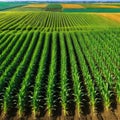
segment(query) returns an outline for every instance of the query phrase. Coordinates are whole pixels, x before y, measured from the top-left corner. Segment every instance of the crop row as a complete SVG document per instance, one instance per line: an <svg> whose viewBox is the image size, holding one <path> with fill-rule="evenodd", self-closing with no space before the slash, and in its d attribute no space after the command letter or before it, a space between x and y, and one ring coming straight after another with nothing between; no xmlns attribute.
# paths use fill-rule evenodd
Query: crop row
<svg viewBox="0 0 120 120"><path fill-rule="evenodd" d="M29 110L32 112L34 117L39 114L40 115L47 110L47 115L50 116L54 114L56 110L58 110L61 106L61 113L64 117L69 114L75 110L73 109L68 109L73 105L76 110L75 114L78 116L83 112L83 107L85 107L85 103L88 103L88 109L91 108L91 112L98 111L98 105L103 105L106 111L110 109L112 104L116 100L119 104L120 100L120 81L120 64L119 57L120 39L117 35L119 31L94 32L89 33L89 32L84 33L76 32L59 32L61 33L55 32L51 33L51 32L46 33L38 31L26 31L20 32L19 30L16 34L14 31L6 33L5 35L5 31L0 34L0 48L1 52L0 57L0 107L4 114L5 114L14 109L18 111L18 116L23 116ZM114 95L116 98L112 99ZM85 98L88 96L89 100Z"/></svg>
<svg viewBox="0 0 120 120"><path fill-rule="evenodd" d="M82 14L78 13L74 14L55 13L49 12L23 12L25 13L19 12L10 13L12 12L3 13L5 12L1 13L0 14L0 30L4 31L5 30L38 30L46 32L57 31L63 31L86 30L98 28L106 28L115 27L119 27L118 23L112 20L96 14ZM92 18L92 22L91 20Z"/></svg>

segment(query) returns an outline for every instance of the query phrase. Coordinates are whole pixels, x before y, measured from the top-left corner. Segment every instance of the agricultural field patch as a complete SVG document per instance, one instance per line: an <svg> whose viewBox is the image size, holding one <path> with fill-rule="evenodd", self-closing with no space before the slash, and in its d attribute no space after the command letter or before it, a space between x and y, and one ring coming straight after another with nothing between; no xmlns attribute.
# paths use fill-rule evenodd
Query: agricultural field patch
<svg viewBox="0 0 120 120"><path fill-rule="evenodd" d="M117 13L115 12L119 13L120 12L120 8L119 4L86 4L88 3L84 4L75 3L77 4L73 3L72 5L71 3L67 4L57 3L56 4L52 3L33 3L25 2L21 3L23 2L18 3L14 2L10 3L4 3L4 1L1 5L1 10L10 11L46 11L61 12L95 12L93 13L97 12L100 13L104 12L105 14L106 12L113 13Z"/></svg>
<svg viewBox="0 0 120 120"><path fill-rule="evenodd" d="M4 13L0 13L0 30L36 30L40 30L48 32L57 31L62 31L79 30L88 30L93 29L97 30L96 28L100 29L114 27L119 27L119 24L115 21L110 20L105 17L101 16L97 14L88 14L90 13L82 14L77 13L75 14L68 14L60 13L42 12L13 12L15 13L7 12L2 12ZM92 22L91 20L92 18Z"/></svg>
<svg viewBox="0 0 120 120"><path fill-rule="evenodd" d="M48 4L46 8L51 12L44 11L44 12L37 11L21 12L23 11L15 12L8 11L0 12L0 119L5 120L42 120L112 120L120 120L120 23L115 19L119 19L120 14L108 14L88 13L75 13L52 12L53 11L61 11L62 8L60 4Z"/></svg>
<svg viewBox="0 0 120 120"><path fill-rule="evenodd" d="M22 7L27 8L46 8L47 6L47 4L29 4L25 6Z"/></svg>
<svg viewBox="0 0 120 120"><path fill-rule="evenodd" d="M103 4L105 3L101 4L102 3L96 4L95 3L89 4L85 3L87 4L80 3L82 4L64 4L66 5L62 4L64 5L63 8L63 12L99 12L97 13L102 12L100 13L105 12L112 12L117 13L115 12L120 12L120 8L119 4ZM74 7L75 6L77 7Z"/></svg>
<svg viewBox="0 0 120 120"><path fill-rule="evenodd" d="M23 6L29 3L23 2L0 2L0 10L5 10L18 7L21 6Z"/></svg>
<svg viewBox="0 0 120 120"><path fill-rule="evenodd" d="M90 13L94 13L92 12L97 13L119 13L120 12L120 8L83 8L85 9L81 8L82 9L78 8L80 9L63 9L63 12L70 12L68 13L75 12L81 12L79 13L83 12L87 13L86 12Z"/></svg>
<svg viewBox="0 0 120 120"><path fill-rule="evenodd" d="M61 4L63 9L65 8L70 9L75 8L73 9L84 8L84 6L77 4Z"/></svg>
<svg viewBox="0 0 120 120"><path fill-rule="evenodd" d="M120 14L109 14L105 13L107 14L100 14L100 15L105 17L109 19L111 19L118 22L119 24L120 22Z"/></svg>
<svg viewBox="0 0 120 120"><path fill-rule="evenodd" d="M120 6L108 5L95 5L91 7L95 8L120 8Z"/></svg>
<svg viewBox="0 0 120 120"><path fill-rule="evenodd" d="M62 11L62 8L61 4L48 4L46 8L46 12L47 11L60 12Z"/></svg>
<svg viewBox="0 0 120 120"><path fill-rule="evenodd" d="M28 117L32 119L35 118L51 119L56 118L63 119L71 117L75 119L75 120L79 118L83 119L88 118L88 119L96 117L96 119L109 117L113 120L117 120L116 117L119 117L119 108L114 112L110 111L115 109L116 99L119 104L119 68L120 64L119 59L119 31L108 30L103 32L99 31L83 32L50 32L30 31L26 31L22 31L14 32L16 31L7 32L5 31L0 34L1 40L1 52L0 61L1 65L0 70L0 85L1 101L0 101L2 113L1 117L6 118L14 117L23 118ZM10 115L11 111L14 111L14 115ZM113 47L115 43L116 47L114 49ZM110 38L106 40L106 36ZM115 94L118 96L115 99ZM85 114L89 114L86 117ZM7 38L5 41L5 37Z"/></svg>
<svg viewBox="0 0 120 120"><path fill-rule="evenodd" d="M19 12L17 11L22 12L34 12L37 11L35 12L41 11L45 11L45 8L39 8L33 7L35 8L23 7L18 7L10 9L7 11L16 12L16 11Z"/></svg>
<svg viewBox="0 0 120 120"><path fill-rule="evenodd" d="M110 7L112 6L115 7L119 7L120 5L120 3L90 3L92 4L86 3L81 3L79 4L87 8L92 8L96 7L94 8L101 6L99 7L104 6L108 7L106 6Z"/></svg>
<svg viewBox="0 0 120 120"><path fill-rule="evenodd" d="M120 8L119 4L114 4L110 3L112 4L98 3L100 4L79 4L87 8Z"/></svg>

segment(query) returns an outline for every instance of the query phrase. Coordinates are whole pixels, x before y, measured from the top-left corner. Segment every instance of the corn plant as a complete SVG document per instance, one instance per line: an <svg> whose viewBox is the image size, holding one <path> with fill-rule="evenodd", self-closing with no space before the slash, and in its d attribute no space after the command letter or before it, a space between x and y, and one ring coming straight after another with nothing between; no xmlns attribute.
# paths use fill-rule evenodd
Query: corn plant
<svg viewBox="0 0 120 120"><path fill-rule="evenodd" d="M34 40L33 39L30 43L30 41L32 37L33 33L32 31L28 33L26 40L27 41L31 44L26 46L29 46L23 59L17 69L15 73L12 77L9 83L9 85L6 89L4 96L4 101L3 105L4 111L5 111L11 108L13 104L15 107L17 103L16 99L18 90L20 90L17 88L20 88L21 83L25 73L24 73L28 66L29 66L30 59L32 56L33 51L34 53L34 49L36 44Z"/></svg>
<svg viewBox="0 0 120 120"><path fill-rule="evenodd" d="M67 45L68 45L68 49L70 56L70 60L72 73L73 87L74 91L73 95L74 93L76 108L78 113L77 113L80 118L81 109L82 95L82 87L80 83L81 83L79 74L76 61L75 55L72 44L71 45L71 41L70 34L68 33L65 34Z"/></svg>
<svg viewBox="0 0 120 120"><path fill-rule="evenodd" d="M75 33L71 33L71 38L73 39L73 43L75 47L76 51L79 61L79 63L81 67L82 71L81 71L83 74L84 80L86 81L84 81L86 86L85 86L87 89L88 95L90 99L90 103L92 110L93 114L94 113L96 109L96 105L97 101L96 102L97 98L96 97L97 93L97 89L95 87L95 81L93 81L91 77L87 66L85 61L84 54L82 51L81 45L79 45L78 41L81 37L81 36L78 32L76 36ZM85 93L82 92L83 96L84 99L84 97Z"/></svg>
<svg viewBox="0 0 120 120"><path fill-rule="evenodd" d="M41 61L40 59L38 71L36 78L35 78L36 80L34 88L33 96L32 101L32 109L34 117L35 117L38 112L42 112L40 110L41 107L42 109L44 105L40 104L40 102L44 99L44 95L43 97L42 94L44 88L43 84L44 80L43 82L43 78L45 75L45 68L47 67L46 64L48 56L49 50L49 45L50 41L49 39L51 34L50 33L46 34L44 46L43 51L41 57Z"/></svg>
<svg viewBox="0 0 120 120"><path fill-rule="evenodd" d="M10 79L14 73L16 69L16 66L18 66L21 60L20 58L20 54L22 58L23 53L22 55L22 52L19 52L19 54L17 54L17 55L13 61L7 68L0 78L0 85L1 99L2 100L4 92L6 88L6 86L10 85L9 84ZM22 36L21 34L20 41L20 45L22 41L23 43L24 38L25 38L27 33L25 32ZM19 46L18 46L16 47L21 47ZM25 51L25 49L22 50Z"/></svg>
<svg viewBox="0 0 120 120"><path fill-rule="evenodd" d="M39 60L39 55L40 49L39 51L41 43L41 42L42 41L38 41L38 37L39 36L39 32L37 30L34 34L32 39L35 41L37 41L39 42L38 43L36 46L35 51L31 60L30 64L28 68L25 76L21 85L21 89L19 90L18 97L18 112L19 116L23 116L22 115L25 111L26 110L26 106L27 102L32 102L30 100L31 98L30 94L29 96L30 92L29 94L30 91L27 90L30 89L31 86L34 81L33 80L34 74L35 76L35 71L36 65ZM29 101L27 101L28 99Z"/></svg>
<svg viewBox="0 0 120 120"><path fill-rule="evenodd" d="M82 41L80 42L82 47L84 47L84 52L86 53L84 53L88 59L88 61L91 67L91 69L96 80L96 82L98 86L100 91L103 98L104 104L105 109L108 110L111 104L110 98L111 96L111 92L108 88L108 83L105 83L100 74L97 68L96 67L94 62L92 58L91 60L91 55L88 50L85 44L86 43ZM88 39L84 36L84 39L82 40L86 41L84 40L89 41L89 39Z"/></svg>
<svg viewBox="0 0 120 120"><path fill-rule="evenodd" d="M63 115L66 116L68 114L67 110L67 106L69 102L68 101L67 96L68 98L68 91L69 91L67 79L68 79L67 76L67 59L65 45L64 39L64 35L65 34L61 33L60 33L59 37L60 35L60 40L61 54L61 75L60 73L61 81L61 91L60 92L61 102Z"/></svg>
<svg viewBox="0 0 120 120"><path fill-rule="evenodd" d="M55 93L54 86L55 88L56 78L56 66L57 52L57 34L55 31L52 35L52 53L51 57L50 70L48 77L48 82L46 96L46 103L48 114L48 116L52 116L52 112L54 109L56 100L54 99Z"/></svg>

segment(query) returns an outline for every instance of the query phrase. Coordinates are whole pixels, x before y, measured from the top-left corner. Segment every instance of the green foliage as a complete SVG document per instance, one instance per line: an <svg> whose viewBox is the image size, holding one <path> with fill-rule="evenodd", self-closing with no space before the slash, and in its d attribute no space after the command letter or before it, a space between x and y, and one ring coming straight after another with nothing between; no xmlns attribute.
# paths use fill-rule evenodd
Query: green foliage
<svg viewBox="0 0 120 120"><path fill-rule="evenodd" d="M85 8L82 8L78 9L63 9L63 12L92 12L103 13L107 13L105 12L110 13L119 13L120 12L120 8L87 8L83 9Z"/></svg>
<svg viewBox="0 0 120 120"><path fill-rule="evenodd" d="M18 12L12 13L7 12L7 13L2 12L0 18L0 104L1 110L5 113L12 110L17 108L20 117L30 109L36 118L38 113L48 112L49 117L53 115L55 111L59 110L58 106L60 106L64 117L70 114L69 106L74 103L77 110L77 114L80 117L81 112L85 102L89 103L92 112L95 112L98 104L103 103L106 110L111 109L111 105L114 101L112 96L116 95L116 99L119 104L120 100L120 63L119 59L120 51L120 28L118 23L103 17L97 15L89 14L69 14L46 12L29 12L18 14ZM86 95L90 99L86 101Z"/></svg>
<svg viewBox="0 0 120 120"><path fill-rule="evenodd" d="M27 4L29 3L23 2L0 2L0 10L4 10L17 7L20 6L22 6Z"/></svg>
<svg viewBox="0 0 120 120"><path fill-rule="evenodd" d="M62 7L61 4L48 4L46 8L46 11L51 11L58 12L62 11Z"/></svg>

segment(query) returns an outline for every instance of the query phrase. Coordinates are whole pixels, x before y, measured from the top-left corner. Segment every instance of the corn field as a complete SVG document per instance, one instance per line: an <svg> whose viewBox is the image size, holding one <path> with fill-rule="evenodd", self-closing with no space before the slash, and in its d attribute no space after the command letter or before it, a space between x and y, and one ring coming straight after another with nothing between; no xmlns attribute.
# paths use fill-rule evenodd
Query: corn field
<svg viewBox="0 0 120 120"><path fill-rule="evenodd" d="M89 115L88 119L92 118L94 120L96 116L100 116L96 119L108 118L103 113L110 110L112 115L114 113L112 119L115 120L119 119L120 90L120 28L118 23L107 18L100 16L97 14L69 14L45 12L37 13L26 12L19 15L19 13L6 13L2 12L4 13L0 13L0 100L1 118L3 117L10 118L12 110L18 118L25 118L29 113L32 117L32 119L38 119L42 118L45 120L50 117L53 120L53 117L57 119L58 115L62 120L70 116L75 116L69 120L76 119L74 120L82 119L81 115L82 116ZM90 20L92 17L92 21Z"/></svg>

